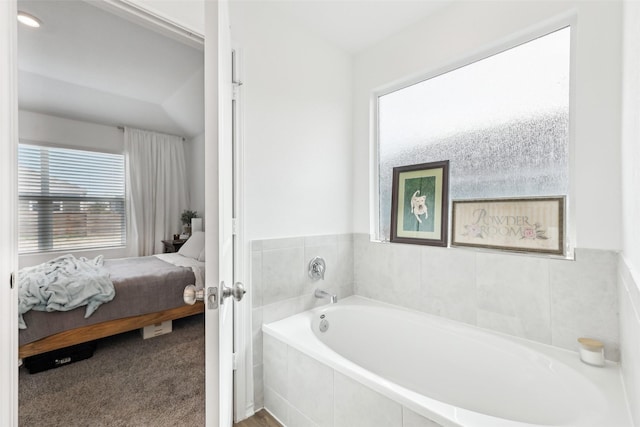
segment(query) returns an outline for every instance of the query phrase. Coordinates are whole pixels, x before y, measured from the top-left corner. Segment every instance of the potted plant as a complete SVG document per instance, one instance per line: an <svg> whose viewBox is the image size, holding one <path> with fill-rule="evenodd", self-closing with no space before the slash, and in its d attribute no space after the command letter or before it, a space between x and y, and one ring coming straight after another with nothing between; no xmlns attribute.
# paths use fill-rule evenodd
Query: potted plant
<svg viewBox="0 0 640 427"><path fill-rule="evenodd" d="M184 210L182 214L181 215L181 221L183 225L184 234L192 235L191 234L191 222L192 218L198 218L198 213L195 211L188 210Z"/></svg>

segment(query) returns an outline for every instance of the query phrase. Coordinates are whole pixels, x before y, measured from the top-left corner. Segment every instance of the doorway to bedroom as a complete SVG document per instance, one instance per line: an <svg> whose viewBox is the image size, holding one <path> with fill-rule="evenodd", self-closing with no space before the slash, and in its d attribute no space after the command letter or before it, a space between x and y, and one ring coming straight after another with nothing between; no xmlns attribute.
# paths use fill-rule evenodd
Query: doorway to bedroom
<svg viewBox="0 0 640 427"><path fill-rule="evenodd" d="M138 425L161 419L167 424L204 425L204 322L201 305L187 306L182 303L183 282L198 282L196 271L204 265L204 249L197 246L196 230L191 230L191 237L184 244L185 231L179 217L187 210L204 217L204 64L202 39L189 33L138 24L139 19L107 3L76 1L19 1L17 8L40 20L40 28L18 27L19 106L19 161L20 269L41 267L39 274L54 260L76 267L83 256L96 270L113 268L108 275L128 285L143 275L142 270L158 273L154 290L114 288L115 296L98 286L96 310L85 319L88 310L83 306L74 310L80 315L64 317L74 311L51 312L32 310L24 315L27 339L20 338L20 347L41 341L53 329L53 334L74 343L87 340L77 334L89 333L89 342L97 344L92 357L85 359L80 355L89 351L85 346L36 359L52 347L43 346L31 352L33 375L24 365L19 372L19 425ZM143 176L152 174L157 182L166 181L168 187L157 189L154 199L138 205L137 210L146 212L154 201L161 225L151 229L151 253L162 252L171 244L184 243L182 266L156 258L151 266L132 265L121 259L144 254L139 245L149 217L133 225L131 208L132 174L143 169L143 162L131 170L124 160L128 141L139 129L153 150L166 143L183 152L170 151L163 166L145 165ZM131 307L158 318L145 328L125 324ZM91 322L92 318L111 324L106 332L101 328L77 329L76 320ZM121 299L113 319L101 318ZM37 373L40 367L52 364L67 365ZM160 203L157 196L177 191Z"/></svg>

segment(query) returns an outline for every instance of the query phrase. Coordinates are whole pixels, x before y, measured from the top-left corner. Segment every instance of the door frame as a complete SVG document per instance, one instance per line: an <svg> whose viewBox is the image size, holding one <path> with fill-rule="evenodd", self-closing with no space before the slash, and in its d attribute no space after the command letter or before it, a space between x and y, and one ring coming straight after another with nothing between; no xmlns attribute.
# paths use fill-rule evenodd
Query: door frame
<svg viewBox="0 0 640 427"><path fill-rule="evenodd" d="M242 80L243 82L243 68L242 49L232 41L232 50L234 54L234 70L233 77L234 81L241 84L234 84L235 118L234 129L234 200L235 228L234 232L236 243L234 258L234 268L235 280L245 284L249 292L241 302L235 303L234 320L234 344L235 364L236 368L234 378L234 418L236 422L252 416L255 412L253 373L252 322L252 295L250 283L248 258L249 250L249 245L245 238L245 181L244 166L245 162L244 141L244 118Z"/></svg>
<svg viewBox="0 0 640 427"><path fill-rule="evenodd" d="M17 245L18 241L17 194L18 97L17 60L17 0L0 0L0 54L6 61L0 61L0 92L4 94L0 99L0 188L5 199L5 209L0 210L0 223L6 226L3 238L0 242L0 303L4 326L0 331L0 346L10 351L0 352L0 380L5 386L0 389L0 419L7 421L9 426L18 426L18 369L17 358L18 348L17 309L18 293L16 288L9 286L9 278L18 268ZM243 343L243 353L245 363L238 363L236 375L239 380L234 387L234 402L246 402L246 411L239 411L237 416L241 419L253 414L253 384L251 347L246 345L250 332L250 310L247 305L239 303L234 316L242 327L234 328L234 336ZM152 1L141 2L134 0L102 0L101 4L106 9L119 10L130 15L139 23L171 29L182 36L188 35L192 40L202 36L200 30L175 22L165 13L160 14L150 8ZM242 259L246 260L246 250L243 235L239 234L239 247ZM235 188L237 200L243 201L243 184ZM242 210L240 210L238 229L242 229ZM242 178L242 162L239 162L238 172ZM210 0L199 0L203 6ZM245 274L244 266L239 272Z"/></svg>
<svg viewBox="0 0 640 427"><path fill-rule="evenodd" d="M4 209L0 209L0 223L4 226L5 234L0 242L0 311L3 317L0 332L0 346L3 350L0 354L0 383L5 385L0 390L0 419L7 421L12 426L18 426L18 333L17 316L18 295L17 288L10 284L10 278L17 269L18 264L17 249L18 245L17 226L17 156L18 134L18 91L17 68L17 0L2 0L0 4L0 57L5 58L0 63L0 138L0 187L5 203Z"/></svg>

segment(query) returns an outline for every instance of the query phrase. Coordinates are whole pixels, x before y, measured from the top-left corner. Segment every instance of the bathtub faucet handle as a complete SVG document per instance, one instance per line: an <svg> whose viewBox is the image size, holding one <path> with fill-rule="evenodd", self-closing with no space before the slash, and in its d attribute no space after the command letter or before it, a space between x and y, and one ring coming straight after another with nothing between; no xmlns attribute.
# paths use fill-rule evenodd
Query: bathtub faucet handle
<svg viewBox="0 0 640 427"><path fill-rule="evenodd" d="M320 279L324 279L326 267L325 260L321 257L317 256L312 259L309 263L308 270L309 277L316 280Z"/></svg>

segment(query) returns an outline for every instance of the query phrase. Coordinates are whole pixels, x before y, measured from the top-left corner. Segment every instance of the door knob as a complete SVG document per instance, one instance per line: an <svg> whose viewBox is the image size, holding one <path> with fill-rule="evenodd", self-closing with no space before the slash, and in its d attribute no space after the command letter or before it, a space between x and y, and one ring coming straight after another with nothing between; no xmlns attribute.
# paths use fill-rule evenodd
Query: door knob
<svg viewBox="0 0 640 427"><path fill-rule="evenodd" d="M244 286L241 282L237 282L231 287L226 287L222 282L222 294L221 303L223 303L224 299L231 296L237 301L241 301L243 297L246 293Z"/></svg>
<svg viewBox="0 0 640 427"><path fill-rule="evenodd" d="M204 288L197 289L194 285L189 285L185 287L183 294L183 299L185 303L190 305L194 305L196 301L203 301L205 297L205 292Z"/></svg>

